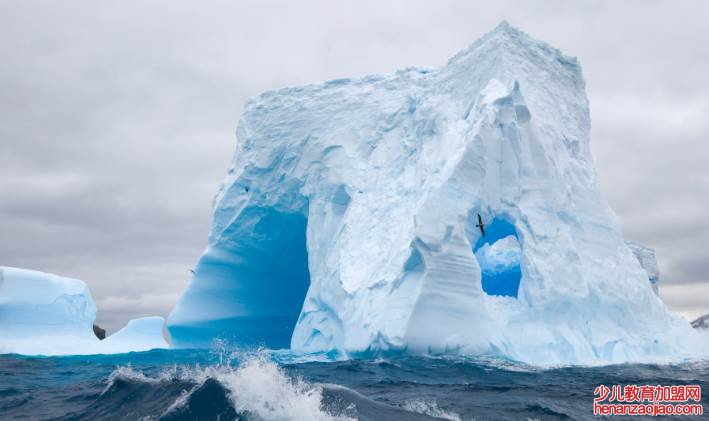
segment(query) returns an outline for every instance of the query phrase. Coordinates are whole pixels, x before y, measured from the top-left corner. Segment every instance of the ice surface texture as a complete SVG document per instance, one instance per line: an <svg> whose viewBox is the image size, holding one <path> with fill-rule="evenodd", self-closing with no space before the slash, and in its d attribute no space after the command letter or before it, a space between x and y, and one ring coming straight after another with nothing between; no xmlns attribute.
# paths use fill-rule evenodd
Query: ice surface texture
<svg viewBox="0 0 709 421"><path fill-rule="evenodd" d="M93 325L96 315L96 307L86 284L82 281L36 271L0 266L0 353L14 353L32 355L103 354L137 351L169 347L162 335L164 320L159 317L154 317L132 320L123 329L101 341L93 334Z"/></svg>
<svg viewBox="0 0 709 421"><path fill-rule="evenodd" d="M335 352L350 356L400 352L494 354L532 363L552 364L656 359L679 355L682 340L694 333L687 322L671 313L653 292L647 274L623 240L616 216L600 196L589 146L589 109L579 62L503 23L438 69L409 68L390 75L338 80L264 93L247 103L239 124L234 162L215 199L209 244L188 287L169 317L168 328L176 346L206 346L215 338L253 346L288 347L301 352ZM499 238L483 239L476 225L478 212L486 224L498 222ZM503 289L486 288L485 277L498 269L507 274ZM512 236L519 248L492 250L494 242Z"/></svg>
<svg viewBox="0 0 709 421"><path fill-rule="evenodd" d="M626 240L626 244L631 250L647 273L654 292L658 294L660 290L658 289L660 280L659 271L656 259L655 250L640 243L634 241Z"/></svg>

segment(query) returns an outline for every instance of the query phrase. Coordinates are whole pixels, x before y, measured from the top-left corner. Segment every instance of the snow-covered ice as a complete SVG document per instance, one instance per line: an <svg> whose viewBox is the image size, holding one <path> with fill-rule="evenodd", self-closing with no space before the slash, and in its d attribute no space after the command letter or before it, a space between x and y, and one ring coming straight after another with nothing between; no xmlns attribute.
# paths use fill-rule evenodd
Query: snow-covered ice
<svg viewBox="0 0 709 421"><path fill-rule="evenodd" d="M0 353L14 353L30 355L58 355L120 353L134 351L142 351L154 348L164 348L168 346L162 336L163 318L154 317L132 320L123 329L101 341L93 334L93 325L97 310L88 287L83 281L31 270L0 266Z"/></svg>
<svg viewBox="0 0 709 421"><path fill-rule="evenodd" d="M301 352L336 352L349 356L394 352L492 354L538 364L638 361L677 358L697 336L686 321L668 310L647 282L649 276L622 237L618 219L600 195L589 145L590 117L584 81L578 61L504 23L437 69L409 68L390 75L338 80L264 93L248 102L238 125L235 159L215 199L209 244L188 287L167 321L174 346L207 346L215 337L253 346L288 347ZM483 239L475 226L478 212L492 231ZM503 280L490 278L504 272Z"/></svg>

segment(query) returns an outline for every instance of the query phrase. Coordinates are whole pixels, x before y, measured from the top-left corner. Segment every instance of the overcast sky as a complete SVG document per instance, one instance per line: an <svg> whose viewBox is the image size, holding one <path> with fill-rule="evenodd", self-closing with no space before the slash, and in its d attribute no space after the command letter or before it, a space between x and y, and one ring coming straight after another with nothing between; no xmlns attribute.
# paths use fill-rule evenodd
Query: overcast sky
<svg viewBox="0 0 709 421"><path fill-rule="evenodd" d="M87 281L99 309L98 322L114 332L130 318L153 314L167 315L185 286L192 268L206 244L213 196L229 164L235 143L233 134L245 100L265 90L329 79L394 71L407 66L438 66L503 20L581 60L593 117L592 146L602 191L622 221L626 237L656 247L661 273L661 295L671 308L690 318L709 311L709 1L542 2L398 1L239 2L233 1L5 1L0 4L0 264L46 271Z"/></svg>

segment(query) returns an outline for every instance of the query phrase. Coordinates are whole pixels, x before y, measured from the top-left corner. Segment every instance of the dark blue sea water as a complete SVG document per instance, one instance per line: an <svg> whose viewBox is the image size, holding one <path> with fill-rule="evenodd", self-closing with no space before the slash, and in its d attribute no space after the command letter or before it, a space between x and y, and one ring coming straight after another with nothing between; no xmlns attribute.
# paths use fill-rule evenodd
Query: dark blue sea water
<svg viewBox="0 0 709 421"><path fill-rule="evenodd" d="M627 365L541 369L493 359L403 357L383 360L320 361L303 359L284 353L234 353L188 350L162 351L106 356L44 357L0 356L0 419L122 420L327 420L336 419L385 420L419 420L440 419L461 420L592 419L593 391L598 384L698 384L709 394L709 362L695 362L676 365ZM675 419L699 419L703 417L675 416ZM709 409L707 398L702 396L704 408Z"/></svg>

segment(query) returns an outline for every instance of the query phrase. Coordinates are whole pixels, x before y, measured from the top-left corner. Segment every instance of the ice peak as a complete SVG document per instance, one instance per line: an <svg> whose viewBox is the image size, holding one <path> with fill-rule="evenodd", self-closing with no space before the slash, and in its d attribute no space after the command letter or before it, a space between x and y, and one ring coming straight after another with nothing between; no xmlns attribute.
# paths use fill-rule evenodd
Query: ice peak
<svg viewBox="0 0 709 421"><path fill-rule="evenodd" d="M458 57L466 56L486 45L494 45L499 48L510 47L520 47L516 43L524 42L531 44L538 43L522 31L508 23L507 21L502 21L501 23L468 46L453 57L450 61L455 61Z"/></svg>
<svg viewBox="0 0 709 421"><path fill-rule="evenodd" d="M503 20L499 25L481 37L481 40L500 42L506 42L508 46L510 42L516 43L517 48L526 44L530 46L535 46L541 44L546 44L531 37L527 33Z"/></svg>
<svg viewBox="0 0 709 421"><path fill-rule="evenodd" d="M565 55L559 50L542 41L536 40L523 31L503 20L493 29L485 34L471 45L461 51L448 61L449 65L466 65L476 63L481 56L492 57L497 57L508 65L513 61L528 61L540 56L547 57L552 60L556 60L578 70L580 75L580 68L576 59Z"/></svg>
<svg viewBox="0 0 709 421"><path fill-rule="evenodd" d="M494 28L488 33L503 33L509 36L517 35L520 34L524 34L524 32L510 24L507 20L503 20Z"/></svg>

